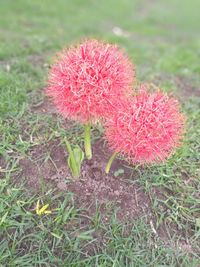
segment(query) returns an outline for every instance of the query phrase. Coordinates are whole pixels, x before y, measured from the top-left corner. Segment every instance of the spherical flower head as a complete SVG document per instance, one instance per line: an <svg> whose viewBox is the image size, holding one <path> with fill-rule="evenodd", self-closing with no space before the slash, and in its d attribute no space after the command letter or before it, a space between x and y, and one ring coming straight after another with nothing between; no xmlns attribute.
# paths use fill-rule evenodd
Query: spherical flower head
<svg viewBox="0 0 200 267"><path fill-rule="evenodd" d="M47 93L53 100L59 112L65 117L77 120L83 123L95 121L102 117L107 117L114 108L119 100L133 93L131 86L134 79L134 70L133 66L129 60L117 46L100 42L96 40L87 40L81 44L63 51L58 56L56 61L50 70L48 84Z"/></svg>
<svg viewBox="0 0 200 267"><path fill-rule="evenodd" d="M111 118L107 121L105 134L110 147L116 152L120 153L134 164L136 163L145 164L158 163L163 161L170 156L179 145L183 135L185 118L181 113L178 101L172 97L158 91L152 93L145 89L143 85L139 91L131 101L123 101Z"/></svg>

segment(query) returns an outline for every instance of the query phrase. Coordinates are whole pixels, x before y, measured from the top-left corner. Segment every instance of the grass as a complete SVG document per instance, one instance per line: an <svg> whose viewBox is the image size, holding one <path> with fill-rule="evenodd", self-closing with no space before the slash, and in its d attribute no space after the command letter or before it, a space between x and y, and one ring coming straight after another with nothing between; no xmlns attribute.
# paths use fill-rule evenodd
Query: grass
<svg viewBox="0 0 200 267"><path fill-rule="evenodd" d="M113 0L91 1L65 1L59 0L54 3L48 1L2 0L0 14L0 134L1 138L0 149L1 176L0 183L0 266L115 266L200 266L199 254L200 218L200 137L199 61L199 1L141 1L121 0L117 2ZM71 193L59 193L42 185L39 193L34 193L23 184L19 161L29 157L29 151L35 146L41 146L66 135L66 131L62 118L55 119L51 114L33 112L35 106L44 101L42 90L45 86L48 68L55 53L64 46L90 36L117 43L125 49L136 64L138 77L145 81L152 81L178 96L182 102L184 111L188 118L187 132L184 145L166 164L142 169L137 167L138 182L151 199L152 218L149 224L145 215L131 222L121 223L115 218L115 206L108 222L103 221L98 202L94 217L89 217L83 207L75 207ZM44 204L49 203L52 214L39 216L34 212L38 198ZM67 133L71 141L82 143L81 127L74 125ZM113 27L118 27L129 33L129 37L118 36L113 33ZM48 155L42 154L45 160ZM99 137L99 131L95 137Z"/></svg>
<svg viewBox="0 0 200 267"><path fill-rule="evenodd" d="M45 203L49 203L53 214L49 215L40 216L35 213L36 196L28 196L24 189L16 187L6 179L1 179L1 200L0 211L2 215L0 223L1 234L0 251L0 261L2 266L50 266L86 266L185 266L192 263L186 252L164 245L158 237L153 232L150 226L144 223L143 218L136 220L131 224L124 225L116 221L115 212L106 224L102 222L100 215L90 218L86 217L84 210L79 210L73 206L73 198L70 193L63 195L53 195L52 190L39 197ZM196 266L197 260L193 260L192 266ZM102 245L100 242L98 233L100 233ZM96 213L98 215L98 207Z"/></svg>

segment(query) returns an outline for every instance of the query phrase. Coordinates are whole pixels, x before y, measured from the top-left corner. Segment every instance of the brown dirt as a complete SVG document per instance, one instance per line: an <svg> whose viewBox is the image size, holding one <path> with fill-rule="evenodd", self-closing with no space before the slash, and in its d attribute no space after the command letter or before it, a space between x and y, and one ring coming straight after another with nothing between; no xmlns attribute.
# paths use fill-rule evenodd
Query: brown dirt
<svg viewBox="0 0 200 267"><path fill-rule="evenodd" d="M58 113L55 107L51 101L46 97L44 97L40 102L36 104L32 104L30 108L33 113L42 114L49 114L53 115L58 116Z"/></svg>
<svg viewBox="0 0 200 267"><path fill-rule="evenodd" d="M63 146L57 140L55 141L43 146L36 146L29 152L29 158L20 159L21 172L21 176L25 178L28 186L36 190L40 188L41 184L56 188L62 191L68 191L74 193L74 199L77 206L82 207L89 208L91 215L95 213L97 201L100 205L102 213L105 213L107 206L115 205L118 209L117 216L120 221L127 218L136 218L145 213L145 214L149 213L148 207L150 202L148 197L139 186L136 181L138 175L126 167L125 168L123 161L117 159L112 167L111 174L107 175L105 174L104 170L107 160L107 156L105 156L110 154L105 148L102 141L97 142L93 147L93 153L94 155L92 160L85 160L83 164L80 179L74 180L71 175L66 163L67 159L67 154ZM119 169L123 169L125 173L120 177L116 177L112 174ZM50 156L48 160L46 160L48 152Z"/></svg>
<svg viewBox="0 0 200 267"><path fill-rule="evenodd" d="M36 67L40 66L39 67L48 69L49 67L49 65L47 61L47 57L51 54L45 54L45 58L42 54L33 54L26 57L27 61L35 67Z"/></svg>
<svg viewBox="0 0 200 267"><path fill-rule="evenodd" d="M192 97L193 96L200 97L200 88L198 88L194 86L193 87L193 82L185 78L180 76L176 76L175 81L175 83L177 87L179 95L183 97L184 98Z"/></svg>
<svg viewBox="0 0 200 267"><path fill-rule="evenodd" d="M193 97L200 97L200 87L199 89L198 85L194 85L194 81L191 79L189 79L179 75L180 76L173 76L165 73L165 74L155 76L154 79L154 83L159 85L162 82L164 82L168 80L172 80L174 83L177 89L176 95L180 98L180 100L184 101L186 99Z"/></svg>
<svg viewBox="0 0 200 267"><path fill-rule="evenodd" d="M49 64L47 59L49 55L50 57L51 55L50 53L46 53L45 56L42 54L32 54L25 57L26 62L30 64L34 67L39 67L48 70L49 68ZM6 72L10 72L11 71L13 66L18 62L18 57L14 57L6 60L0 60L0 65ZM26 42L22 45L26 46L24 47L29 46Z"/></svg>

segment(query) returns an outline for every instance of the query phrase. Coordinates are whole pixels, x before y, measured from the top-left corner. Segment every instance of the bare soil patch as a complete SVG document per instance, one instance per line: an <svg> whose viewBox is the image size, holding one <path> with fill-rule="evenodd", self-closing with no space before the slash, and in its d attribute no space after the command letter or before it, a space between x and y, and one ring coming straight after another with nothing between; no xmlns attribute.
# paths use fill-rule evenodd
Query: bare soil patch
<svg viewBox="0 0 200 267"><path fill-rule="evenodd" d="M96 203L100 204L101 212L104 213L109 205L114 205L118 208L117 216L119 220L123 220L127 218L137 218L144 214L149 213L150 202L148 197L137 183L137 172L130 171L121 160L117 159L112 167L111 173L108 175L105 174L104 169L110 153L106 149L100 139L93 147L93 153L94 155L92 160L85 160L82 169L80 179L73 180L67 165L67 153L65 150L64 146L59 143L59 139L43 146L35 146L30 152L28 158L20 159L21 172L21 176L25 178L28 186L37 191L41 185L41 182L48 187L55 187L59 190L73 193L75 204L79 207L84 207L88 209L91 215L95 213L96 207ZM119 177L115 177L113 173L122 168L125 172Z"/></svg>
<svg viewBox="0 0 200 267"><path fill-rule="evenodd" d="M200 97L200 88L195 87L193 84L193 82L183 77L179 76L178 75L175 79L175 83L178 89L179 94L184 98L193 97L191 96Z"/></svg>
<svg viewBox="0 0 200 267"><path fill-rule="evenodd" d="M52 102L46 97L45 97L41 100L43 101L37 102L39 103L32 104L30 108L33 113L42 114L49 114L53 115L58 116L57 110L56 109ZM45 91L45 89L42 90Z"/></svg>
<svg viewBox="0 0 200 267"><path fill-rule="evenodd" d="M164 82L168 80L172 80L174 83L177 89L177 94L180 99L183 100L193 97L200 97L200 88L196 85L192 79L189 79L179 75L180 76L175 76L169 75L165 73L165 74L155 76L154 79L156 84L159 84L160 82Z"/></svg>

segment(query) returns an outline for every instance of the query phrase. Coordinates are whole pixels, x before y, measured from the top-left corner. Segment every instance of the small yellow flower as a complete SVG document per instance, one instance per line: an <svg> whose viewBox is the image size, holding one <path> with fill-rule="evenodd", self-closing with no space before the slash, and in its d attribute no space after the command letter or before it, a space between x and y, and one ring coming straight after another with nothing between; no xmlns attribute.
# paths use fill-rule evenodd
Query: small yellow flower
<svg viewBox="0 0 200 267"><path fill-rule="evenodd" d="M38 200L36 206L36 214L39 215L47 214L51 214L51 211L49 210L47 210L49 206L49 204L43 205L45 206L40 207L40 200Z"/></svg>

